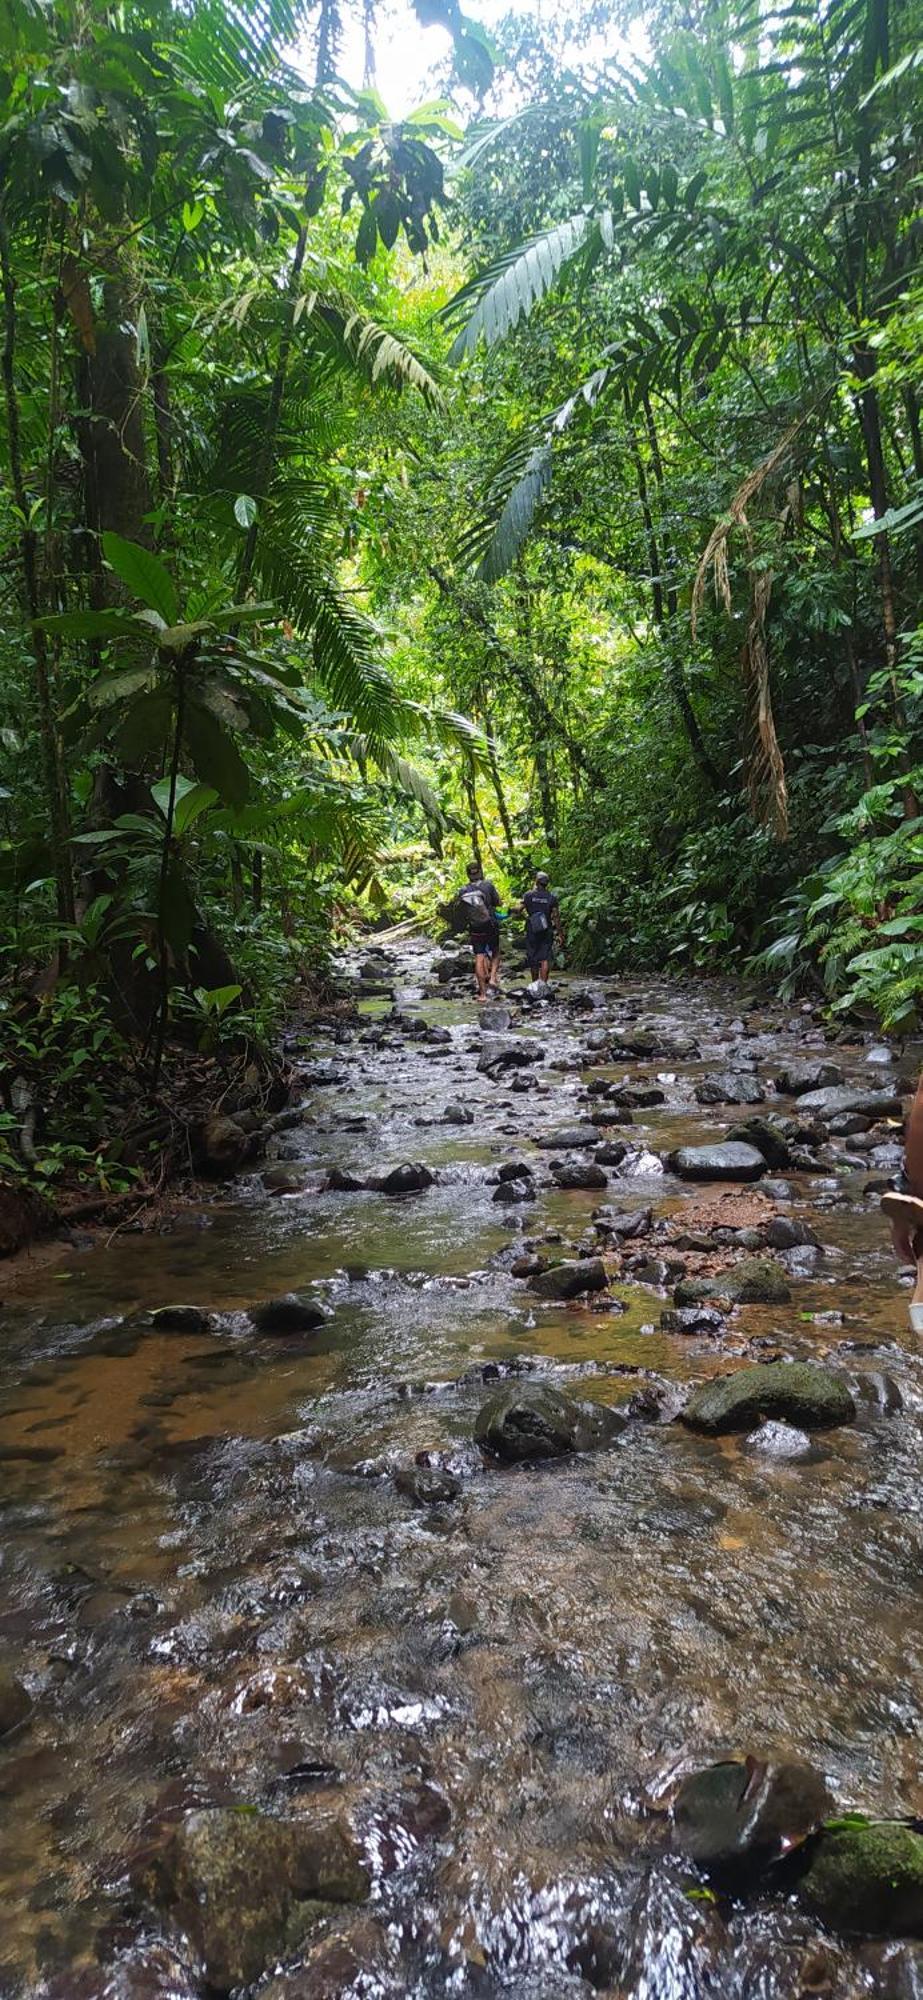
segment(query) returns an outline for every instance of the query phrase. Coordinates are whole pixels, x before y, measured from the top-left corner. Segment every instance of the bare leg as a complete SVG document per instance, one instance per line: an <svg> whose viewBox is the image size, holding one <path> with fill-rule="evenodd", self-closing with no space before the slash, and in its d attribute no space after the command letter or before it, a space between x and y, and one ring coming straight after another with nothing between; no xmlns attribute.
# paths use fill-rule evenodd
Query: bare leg
<svg viewBox="0 0 923 2000"><path fill-rule="evenodd" d="M490 967L489 986L492 991L497 991L499 983L500 951L498 946L493 953L490 962Z"/></svg>
<svg viewBox="0 0 923 2000"><path fill-rule="evenodd" d="M488 983L489 972L487 956L484 952L476 952L474 960L474 967L477 992L476 993L477 1000L481 1002L486 998Z"/></svg>
<svg viewBox="0 0 923 2000"><path fill-rule="evenodd" d="M549 961L546 957L540 964L538 976L541 982L547 983L549 976Z"/></svg>

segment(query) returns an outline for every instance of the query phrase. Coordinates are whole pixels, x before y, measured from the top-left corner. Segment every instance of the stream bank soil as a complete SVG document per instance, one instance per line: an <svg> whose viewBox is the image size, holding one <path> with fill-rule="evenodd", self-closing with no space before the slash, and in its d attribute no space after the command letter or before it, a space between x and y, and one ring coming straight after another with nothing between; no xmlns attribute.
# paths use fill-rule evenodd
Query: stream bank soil
<svg viewBox="0 0 923 2000"><path fill-rule="evenodd" d="M485 1032L464 981L421 942L352 968L359 1018L294 1050L303 1116L274 1141L274 1158L163 1230L36 1261L5 1310L0 1408L3 1529L0 1657L29 1699L0 1743L1 2000L195 2000L235 1991L273 2000L406 1996L766 2000L923 1992L923 1951L911 1937L848 1935L824 1924L787 1873L728 1888L678 1847L670 1807L688 1773L733 1758L820 1774L836 1811L892 1821L923 1817L919 1740L923 1702L923 1372L876 1198L899 1153L897 1107L917 1057L831 1042L809 1010L754 1005L736 988L566 980L543 1008L512 996ZM714 1376L794 1359L835 1378L831 1420L749 1408L745 1428L706 1433L676 1420L692 1392ZM551 1456L498 1457L478 1413L501 1390L516 1391L515 1437L532 1436L529 1394L561 1445ZM758 1155L747 1181L686 1177L682 1151L729 1146Z"/></svg>

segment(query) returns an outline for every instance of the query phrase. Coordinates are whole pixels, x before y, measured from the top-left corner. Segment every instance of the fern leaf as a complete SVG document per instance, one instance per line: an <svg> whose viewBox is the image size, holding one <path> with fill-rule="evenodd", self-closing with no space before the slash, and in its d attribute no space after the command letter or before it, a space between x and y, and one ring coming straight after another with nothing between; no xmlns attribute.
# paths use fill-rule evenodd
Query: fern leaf
<svg viewBox="0 0 923 2000"><path fill-rule="evenodd" d="M474 310L456 338L448 356L453 364L475 351L482 335L488 347L493 346L516 326L551 289L561 272L575 259L585 242L588 224L586 216L579 212L503 256L460 290L439 315L449 323L457 321L474 301Z"/></svg>

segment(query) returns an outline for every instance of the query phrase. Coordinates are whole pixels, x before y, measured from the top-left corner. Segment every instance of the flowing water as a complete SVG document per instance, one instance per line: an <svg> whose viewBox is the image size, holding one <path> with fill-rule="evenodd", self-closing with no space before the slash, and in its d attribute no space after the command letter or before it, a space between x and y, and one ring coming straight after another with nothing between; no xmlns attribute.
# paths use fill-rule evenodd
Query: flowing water
<svg viewBox="0 0 923 2000"><path fill-rule="evenodd" d="M784 1895L725 1905L696 1893L697 1875L669 1852L668 1796L677 1771L730 1750L803 1757L825 1770L838 1804L872 1813L923 1814L918 1746L923 1702L921 1362L870 1182L877 1164L863 1135L829 1143L815 1171L790 1174L789 1214L812 1221L825 1249L814 1275L793 1279L790 1306L740 1308L719 1338L662 1332L663 1286L615 1281L611 1307L545 1304L509 1271L518 1232L583 1240L599 1199L670 1215L701 1196L646 1161L599 1193L554 1190L532 1136L587 1111L586 1082L602 1075L661 1082L666 1102L635 1114L630 1140L653 1153L723 1134L739 1113L697 1105L694 1084L746 1059L768 1080L790 1059L829 1055L818 1022L794 1007L745 1014L735 989L601 982L592 1013L560 1001L524 1023L547 1053L522 1090L477 1072L481 1035L471 1000L433 991L431 949L417 944L391 956L402 1010L451 1032L448 1042L417 1039L380 999L361 1002L359 1024L311 1032L302 1124L285 1136L284 1153L310 1170L306 1191L270 1196L256 1177L181 1217L163 1232L66 1249L21 1275L2 1316L0 1659L21 1673L36 1704L30 1722L0 1742L0 1993L4 2000L189 2000L206 1992L181 1942L164 1934L129 1886L132 1858L149 1827L196 1804L233 1802L284 1813L337 1803L360 1831L376 1880L339 1985L298 1983L297 1953L275 1994L621 1996L626 2000L923 1992L917 1947L851 1943L820 1935ZM808 1460L780 1462L667 1423L634 1421L607 1451L532 1466L489 1466L471 1441L475 1413L498 1369L521 1368L589 1401L625 1404L651 1376L683 1384L768 1352L826 1357L851 1375L860 1405L858 1425L822 1434ZM331 1312L312 1336L256 1337L244 1315L253 1302L310 1286ZM439 1177L418 1197L314 1191L334 1164L364 1175L410 1158ZM699 1049L694 1058L599 1063L598 1030L625 1032L642 1022ZM461 1477L459 1499L421 1508L395 1486L394 1470L430 1453ZM493 1202L496 1166L521 1157L537 1167L540 1198L517 1215ZM151 1331L146 1310L176 1300L205 1306L220 1318L204 1335ZM832 1052L867 1087L896 1076L859 1044ZM313 1083L311 1066L326 1062L342 1080ZM470 1125L443 1121L451 1105L474 1112Z"/></svg>

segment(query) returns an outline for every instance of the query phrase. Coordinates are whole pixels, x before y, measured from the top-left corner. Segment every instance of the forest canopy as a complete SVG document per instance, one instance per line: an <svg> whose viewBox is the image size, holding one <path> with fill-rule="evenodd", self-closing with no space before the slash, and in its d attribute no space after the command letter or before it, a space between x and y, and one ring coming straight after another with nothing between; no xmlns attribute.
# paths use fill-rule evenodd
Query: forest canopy
<svg viewBox="0 0 923 2000"><path fill-rule="evenodd" d="M516 10L487 32L450 0L418 0L404 32L433 40L433 92L398 122L375 89L342 76L344 40L361 22L374 72L375 9L157 0L118 7L1 0L0 139L2 674L0 737L3 1094L0 1171L47 1185L67 1173L113 1187L144 1173L144 1145L118 1139L120 1090L155 1102L171 1049L253 1056L272 1045L288 985L354 923L431 922L473 852L515 898L538 866L551 871L577 961L589 966L718 969L733 966L899 1028L916 1024L923 962L923 512L921 182L923 19L917 0L736 0L632 11L589 5L559 27Z"/></svg>

